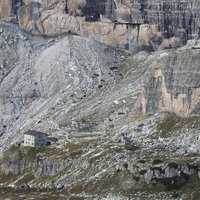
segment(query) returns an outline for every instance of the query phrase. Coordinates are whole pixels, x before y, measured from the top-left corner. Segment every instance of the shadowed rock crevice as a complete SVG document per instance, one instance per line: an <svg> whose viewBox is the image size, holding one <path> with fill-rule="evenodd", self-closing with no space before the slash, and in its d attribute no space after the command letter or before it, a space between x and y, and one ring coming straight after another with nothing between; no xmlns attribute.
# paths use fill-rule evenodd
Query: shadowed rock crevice
<svg viewBox="0 0 200 200"><path fill-rule="evenodd" d="M104 0L100 1L96 0L87 0L86 4L82 9L83 16L85 16L85 20L88 21L98 21L102 19L102 17L104 17L112 20L113 22L116 18L115 13L116 7L116 3L112 0Z"/></svg>

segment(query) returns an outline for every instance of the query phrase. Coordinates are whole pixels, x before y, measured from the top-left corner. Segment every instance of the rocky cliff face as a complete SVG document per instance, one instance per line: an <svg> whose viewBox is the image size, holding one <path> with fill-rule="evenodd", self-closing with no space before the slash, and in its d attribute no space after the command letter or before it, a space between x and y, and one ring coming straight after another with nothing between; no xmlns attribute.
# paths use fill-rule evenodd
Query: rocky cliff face
<svg viewBox="0 0 200 200"><path fill-rule="evenodd" d="M179 115L186 116L193 114L194 115L200 115L200 107L199 103L200 97L200 86L199 61L199 53L200 53L198 49L190 49L186 50L174 51L168 54L164 53L161 53L155 63L150 66L152 67L148 73L144 82L144 86L141 100L144 113L150 112L161 111L166 111L173 112Z"/></svg>
<svg viewBox="0 0 200 200"><path fill-rule="evenodd" d="M93 0L66 0L37 1L33 0L2 0L0 6L0 17L16 17L19 24L23 29L34 34L47 35L53 35L60 34L64 32L72 32L80 35L89 37L112 46L127 49L133 51L141 49L153 50L166 48L167 47L176 47L185 44L188 39L193 39L199 37L199 1L192 0L188 1L174 1L153 0L149 1L143 0L128 0L124 1L104 0L97 1Z"/></svg>

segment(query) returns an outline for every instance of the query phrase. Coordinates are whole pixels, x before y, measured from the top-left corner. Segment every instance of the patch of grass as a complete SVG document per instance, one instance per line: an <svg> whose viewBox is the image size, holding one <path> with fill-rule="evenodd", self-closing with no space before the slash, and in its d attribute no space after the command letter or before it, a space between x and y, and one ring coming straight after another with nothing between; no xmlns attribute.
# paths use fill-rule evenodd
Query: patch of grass
<svg viewBox="0 0 200 200"><path fill-rule="evenodd" d="M82 148L83 148L83 144L77 143L68 143L65 147L67 148L69 153L79 150Z"/></svg>
<svg viewBox="0 0 200 200"><path fill-rule="evenodd" d="M164 138L167 137L171 136L171 132L174 131L180 127L181 118L178 116L174 114L169 114L161 123L157 125L157 132L159 135L160 136Z"/></svg>
<svg viewBox="0 0 200 200"><path fill-rule="evenodd" d="M43 189L39 192L35 189L28 189L26 190L22 189L18 189L2 188L4 189L0 189L0 194L1 198L0 199L12 199L16 200L29 199L35 199L40 200L38 199L46 200L65 199L69 199L68 197L70 196L68 192L66 190L62 192L62 197L60 191L54 189L48 190Z"/></svg>
<svg viewBox="0 0 200 200"><path fill-rule="evenodd" d="M8 174L9 175L5 174L1 174L0 177L0 183L5 183L9 182L14 181L17 179L17 176Z"/></svg>
<svg viewBox="0 0 200 200"><path fill-rule="evenodd" d="M162 121L158 124L156 130L157 128L156 134L161 137L165 138L170 137L172 133L184 127L185 128L195 128L200 130L200 117L195 116L191 117L184 118L173 114L168 113L167 117Z"/></svg>
<svg viewBox="0 0 200 200"><path fill-rule="evenodd" d="M41 147L37 148L31 147L19 147L13 146L8 150L6 151L3 157L3 161L7 162L13 160L23 160L29 162L34 162L41 158L41 156L45 159L53 160L58 158L63 158L63 159L67 156L63 149L59 149L54 147L46 146ZM40 154L42 155L39 155Z"/></svg>
<svg viewBox="0 0 200 200"><path fill-rule="evenodd" d="M118 181L117 183L116 176L114 175L105 175L105 176L100 179L101 180L97 180L91 181L89 182L84 185L84 191L90 194L94 195L98 194L101 195L99 194L104 194L104 195L110 192L111 191L117 191L117 187ZM114 190L112 189L115 188Z"/></svg>
<svg viewBox="0 0 200 200"><path fill-rule="evenodd" d="M83 149L86 145L87 144L83 142L81 143L69 143L64 147L67 149L68 149L69 156L74 157L75 157L82 154L83 150Z"/></svg>
<svg viewBox="0 0 200 200"><path fill-rule="evenodd" d="M180 175L182 176L176 176L168 178L164 178L160 180L159 181L164 185L167 190L177 190L181 188L183 186L188 183L189 177L190 179L189 175L185 174Z"/></svg>
<svg viewBox="0 0 200 200"><path fill-rule="evenodd" d="M11 161L16 161L22 159L22 154L20 148L20 147L15 146L11 146L10 149L9 149L5 152L4 153L3 158L2 156L2 161L6 164L7 164Z"/></svg>
<svg viewBox="0 0 200 200"><path fill-rule="evenodd" d="M41 153L44 153L46 158L49 160L55 160L59 158L57 157L64 159L68 156L65 151L62 150L64 149L60 149L55 147L48 146L50 147L47 146L41 147L44 148L40 150L42 150Z"/></svg>
<svg viewBox="0 0 200 200"><path fill-rule="evenodd" d="M22 158L23 160L31 162L32 161L36 160L36 156L39 152L43 152L44 147L43 149L43 147L39 148L29 147L23 147L21 148Z"/></svg>
<svg viewBox="0 0 200 200"><path fill-rule="evenodd" d="M26 174L23 178L19 179L16 183L16 185L19 185L26 184L34 179L34 176L30 173Z"/></svg>
<svg viewBox="0 0 200 200"><path fill-rule="evenodd" d="M192 175L187 184L182 187L180 192L183 194L184 194L184 200L195 200L199 199L200 195L200 189L199 191L200 185L200 178L196 175Z"/></svg>
<svg viewBox="0 0 200 200"><path fill-rule="evenodd" d="M69 192L75 194L79 194L83 192L84 190L83 186L81 185L76 185L70 189Z"/></svg>

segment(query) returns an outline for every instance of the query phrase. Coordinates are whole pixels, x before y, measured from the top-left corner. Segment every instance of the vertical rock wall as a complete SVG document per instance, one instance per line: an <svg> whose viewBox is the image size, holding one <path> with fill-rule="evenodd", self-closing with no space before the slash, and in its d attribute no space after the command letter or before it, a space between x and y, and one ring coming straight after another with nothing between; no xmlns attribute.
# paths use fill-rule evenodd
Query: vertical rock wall
<svg viewBox="0 0 200 200"><path fill-rule="evenodd" d="M193 39L198 37L198 30L200 15L200 0L194 0L129 0L58 0L2 0L0 4L0 17L17 16L19 24L22 28L34 34L49 35L54 35L69 31L78 34L89 37L113 46L123 48L130 50L134 50L137 47L148 50L162 49L167 47L180 46L186 43L187 39ZM116 31L116 27L120 29Z"/></svg>
<svg viewBox="0 0 200 200"><path fill-rule="evenodd" d="M199 103L200 99L200 80L199 65L200 61L199 56L200 50L194 49L192 50L186 50L173 52L165 55L161 55L157 62L152 65L152 67L147 74L142 93L141 98L143 112L146 113L158 111L166 111L173 112L177 114L182 116L195 115L200 115Z"/></svg>

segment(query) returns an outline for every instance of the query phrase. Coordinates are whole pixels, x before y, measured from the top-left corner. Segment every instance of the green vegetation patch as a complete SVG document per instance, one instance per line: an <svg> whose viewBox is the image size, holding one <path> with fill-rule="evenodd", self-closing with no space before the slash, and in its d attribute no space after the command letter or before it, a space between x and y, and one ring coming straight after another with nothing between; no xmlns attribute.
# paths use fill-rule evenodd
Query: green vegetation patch
<svg viewBox="0 0 200 200"><path fill-rule="evenodd" d="M22 159L26 161L29 161L30 162L35 160L36 159L36 155L42 151L43 149L31 147L23 147L21 148L20 148L22 156Z"/></svg>
<svg viewBox="0 0 200 200"><path fill-rule="evenodd" d="M10 161L11 160L18 160L22 158L21 152L19 147L15 146L10 146L12 147L5 152L4 153L3 157L2 159L4 163L6 163Z"/></svg>
<svg viewBox="0 0 200 200"><path fill-rule="evenodd" d="M181 174L181 176L176 176L169 178L164 178L159 180L165 187L166 189L171 190L175 190L180 189L183 185L187 184L188 181L190 177L188 176L190 175L185 174Z"/></svg>
<svg viewBox="0 0 200 200"><path fill-rule="evenodd" d="M83 149L84 148L86 144L82 143L69 143L64 147L67 149L70 156L73 157L80 155L82 153Z"/></svg>
<svg viewBox="0 0 200 200"><path fill-rule="evenodd" d="M168 113L167 117L157 125L156 130L156 135L157 135L164 138L170 137L172 134L174 132L182 128L192 128L199 129L200 131L200 117L195 116L191 117L184 118L173 114Z"/></svg>
<svg viewBox="0 0 200 200"><path fill-rule="evenodd" d="M58 158L63 158L63 159L67 156L66 152L61 149L55 147L45 146L36 148L34 147L21 147L11 146L11 148L4 153L3 160L6 163L10 161L18 161L22 160L25 161L30 162L41 161L39 160L44 159L53 160Z"/></svg>
<svg viewBox="0 0 200 200"><path fill-rule="evenodd" d="M8 174L10 175L5 174L1 174L0 177L0 184L4 183L11 182L15 181L17 178L17 176L15 175Z"/></svg>
<svg viewBox="0 0 200 200"><path fill-rule="evenodd" d="M26 184L34 179L34 177L31 173L27 173L29 174L26 174L20 179L16 182L16 185L19 185Z"/></svg>

